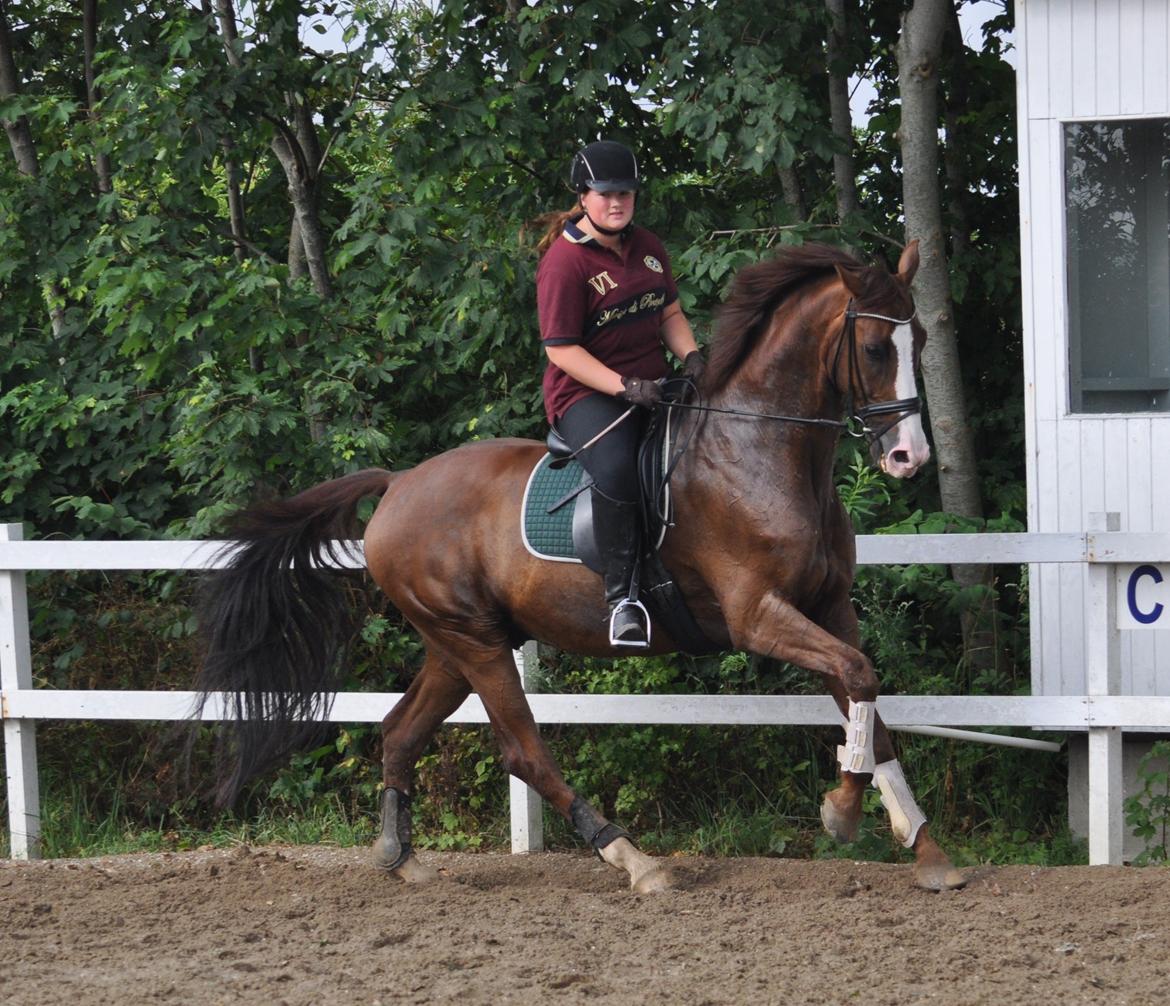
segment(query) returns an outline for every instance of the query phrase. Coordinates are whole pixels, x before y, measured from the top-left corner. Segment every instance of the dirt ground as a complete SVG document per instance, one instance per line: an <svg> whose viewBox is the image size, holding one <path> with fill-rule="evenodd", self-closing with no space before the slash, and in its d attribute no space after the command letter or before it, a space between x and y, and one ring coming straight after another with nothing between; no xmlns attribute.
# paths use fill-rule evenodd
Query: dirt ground
<svg viewBox="0 0 1170 1006"><path fill-rule="evenodd" d="M644 898L627 892L622 875L585 854L421 854L442 876L433 884L411 888L371 869L363 850L304 847L127 856L78 861L0 862L0 1001L11 1006L117 1004L310 1004L487 1003L690 1004L761 1003L1072 1003L1165 1004L1170 986L1170 869L988 867L969 871L966 890L935 895L912 888L910 867L840 861L671 859L676 889Z"/></svg>

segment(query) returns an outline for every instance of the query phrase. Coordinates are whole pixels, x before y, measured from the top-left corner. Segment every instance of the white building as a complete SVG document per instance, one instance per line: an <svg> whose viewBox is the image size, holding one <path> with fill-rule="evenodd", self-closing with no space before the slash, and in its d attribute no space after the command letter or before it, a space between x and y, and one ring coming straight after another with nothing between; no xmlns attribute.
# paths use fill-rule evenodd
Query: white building
<svg viewBox="0 0 1170 1006"><path fill-rule="evenodd" d="M1018 96L1029 530L1041 532L1083 532L1092 512L1116 511L1123 531L1170 531L1170 103L1170 0L1017 0ZM1032 566L1032 690L1038 694L1084 694L1084 566ZM1122 633L1122 692L1128 694L1170 694L1170 632L1130 631Z"/></svg>
<svg viewBox="0 0 1170 1006"><path fill-rule="evenodd" d="M1016 21L1028 504L1029 531L1078 532L1088 530L1091 513L1116 512L1122 531L1170 532L1170 0L1015 0ZM1086 565L1047 564L1030 568L1033 694L1085 694ZM1170 695L1170 632L1131 630L1120 632L1121 693L1135 695ZM1087 832L1085 736L1070 736L1070 825L1078 834ZM1132 740L1123 751L1127 793L1149 741ZM1170 630L1170 606L1143 599L1140 614ZM1127 833L1123 845L1126 860L1141 852L1142 844Z"/></svg>

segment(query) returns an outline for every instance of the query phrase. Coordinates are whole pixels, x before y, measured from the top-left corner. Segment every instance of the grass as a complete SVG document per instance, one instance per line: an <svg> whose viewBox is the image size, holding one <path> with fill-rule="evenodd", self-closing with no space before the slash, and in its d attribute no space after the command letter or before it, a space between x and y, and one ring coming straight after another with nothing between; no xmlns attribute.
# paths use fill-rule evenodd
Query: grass
<svg viewBox="0 0 1170 1006"><path fill-rule="evenodd" d="M100 816L94 815L83 794L71 786L66 793L46 795L42 802L42 858L81 858L142 852L186 851L202 847L229 848L241 845L298 844L322 844L346 847L372 844L378 826L373 817L365 814L354 820L339 805L318 801L304 809L270 807L246 819L224 813L210 828L189 826L176 815L160 826L131 820L125 813L115 792L113 805ZM0 858L6 858L11 850L6 826L0 834ZM7 807L0 803L0 810L7 821Z"/></svg>
<svg viewBox="0 0 1170 1006"><path fill-rule="evenodd" d="M276 803L246 818L225 813L209 827L188 826L179 814L169 814L165 823L153 825L129 819L115 791L112 805L98 816L77 786L70 785L46 793L42 801L42 855L46 858L84 858L125 853L179 851L208 847L319 844L348 847L369 845L378 833L374 814L353 815L337 801L322 796L299 808ZM893 841L880 806L867 805L857 842L839 846L823 833L816 818L793 816L758 792L749 800L722 800L697 796L690 807L676 808L666 819L681 823L637 829L637 844L649 853L740 857L757 856L909 862L912 857ZM1062 830L1040 836L996 825L957 835L931 831L960 867L1021 864L1042 866L1081 865L1087 863L1087 844ZM509 848L506 824L472 836L453 813L437 828L417 835L419 848L503 850ZM549 807L545 809L545 843L549 849L581 848L581 840ZM0 830L0 858L9 856L7 827ZM0 812L6 825L7 808L0 800Z"/></svg>

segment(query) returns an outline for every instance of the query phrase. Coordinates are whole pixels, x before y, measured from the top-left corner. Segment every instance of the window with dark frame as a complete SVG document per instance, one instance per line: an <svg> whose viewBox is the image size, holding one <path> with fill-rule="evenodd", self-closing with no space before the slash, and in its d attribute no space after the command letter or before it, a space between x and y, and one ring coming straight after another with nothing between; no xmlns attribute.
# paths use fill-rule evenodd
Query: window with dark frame
<svg viewBox="0 0 1170 1006"><path fill-rule="evenodd" d="M1064 124L1064 197L1067 243L1070 403L1071 413L1170 412L1170 119L1108 120Z"/></svg>

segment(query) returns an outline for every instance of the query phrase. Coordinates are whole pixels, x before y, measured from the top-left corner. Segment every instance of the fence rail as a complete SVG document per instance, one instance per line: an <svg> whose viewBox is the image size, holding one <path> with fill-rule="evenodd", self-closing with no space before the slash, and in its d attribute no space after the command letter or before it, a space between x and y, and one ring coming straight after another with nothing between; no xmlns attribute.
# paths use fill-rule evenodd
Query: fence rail
<svg viewBox="0 0 1170 1006"><path fill-rule="evenodd" d="M1093 530L1074 534L995 534L859 536L857 557L860 564L1084 563L1090 570L1087 600L1085 666L1086 694L1042 696L885 696L878 707L890 728L1018 727L1054 731L1087 731L1089 738L1089 842L1091 863L1120 863L1122 844L1121 743L1123 731L1170 731L1170 696L1121 696L1114 564L1170 561L1170 534L1119 534L1115 515L1094 515ZM3 721L11 856L30 859L39 853L40 825L35 730L38 719L182 721L191 717L196 693L188 691L63 691L34 688L25 577L31 571L203 570L223 565L223 543L190 541L24 541L21 524L0 524L0 717ZM569 695L533 693L534 645L515 653L538 724L840 725L841 716L828 696L722 695ZM539 798L518 780L511 779L513 851L541 848ZM379 722L403 693L339 693L327 718L336 722ZM487 723L483 705L473 695L447 720L451 723ZM218 695L202 711L202 719L220 719L228 706ZM361 567L360 544L353 542L345 566Z"/></svg>

